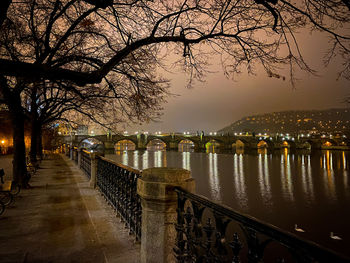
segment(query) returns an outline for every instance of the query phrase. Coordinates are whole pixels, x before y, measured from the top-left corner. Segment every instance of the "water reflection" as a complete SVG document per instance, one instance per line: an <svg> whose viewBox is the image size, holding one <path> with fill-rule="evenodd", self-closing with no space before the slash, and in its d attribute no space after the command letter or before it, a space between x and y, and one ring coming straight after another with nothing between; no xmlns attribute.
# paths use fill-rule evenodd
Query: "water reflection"
<svg viewBox="0 0 350 263"><path fill-rule="evenodd" d="M350 152L340 151L321 151L309 152L303 151L291 153L289 148L285 148L278 152L261 152L238 154L229 155L225 154L157 151L139 151L129 152L125 151L119 152L115 155L106 155L106 157L138 169L167 166L188 169L196 181L196 193L206 196L212 200L220 202L232 207L237 210L278 226L288 231L293 231L292 227L296 222L307 229L307 237L330 247L346 251L350 244L350 229L348 225L350 214L347 210L350 206L349 161ZM330 243L329 234L332 230L343 237L343 243Z"/></svg>
<svg viewBox="0 0 350 263"><path fill-rule="evenodd" d="M137 150L135 152L134 150L133 157L133 166L135 169L139 169L139 154Z"/></svg>
<svg viewBox="0 0 350 263"><path fill-rule="evenodd" d="M146 150L142 155L142 169L146 169L149 168L149 151Z"/></svg>
<svg viewBox="0 0 350 263"><path fill-rule="evenodd" d="M293 189L293 185L291 175L291 171L290 156L288 153L288 148L284 148L283 151L283 153L281 157L281 180L284 196L286 198L290 200L290 201L294 201Z"/></svg>
<svg viewBox="0 0 350 263"><path fill-rule="evenodd" d="M154 163L153 167L165 167L167 166L166 163L163 165L162 164L162 159L163 151L155 151L153 152L154 158Z"/></svg>
<svg viewBox="0 0 350 263"><path fill-rule="evenodd" d="M182 168L184 169L191 170L190 161L190 152L183 152L181 153L182 155Z"/></svg>
<svg viewBox="0 0 350 263"><path fill-rule="evenodd" d="M123 151L121 155L122 157L122 164L128 166L129 162L129 160L128 151Z"/></svg>
<svg viewBox="0 0 350 263"><path fill-rule="evenodd" d="M211 196L214 201L222 201L221 194L221 187L219 179L218 168L218 160L217 158L218 154L216 153L209 153L209 178L210 190Z"/></svg>
<svg viewBox="0 0 350 263"><path fill-rule="evenodd" d="M336 197L335 192L334 181L333 164L332 160L333 161L332 155L328 149L323 156L324 170L325 186L326 190L331 198L331 200L334 200Z"/></svg>
<svg viewBox="0 0 350 263"><path fill-rule="evenodd" d="M272 201L271 196L271 188L269 180L269 174L268 169L269 171L267 155L266 153L264 154L259 154L258 159L258 171L259 181L260 191L263 198L263 201L265 205L270 206Z"/></svg>
<svg viewBox="0 0 350 263"><path fill-rule="evenodd" d="M301 170L301 174L303 190L304 194L307 195L306 202L309 203L314 201L314 195L312 178L311 169L311 165L310 156L301 155L300 157L301 161L301 166L300 164Z"/></svg>
<svg viewBox="0 0 350 263"><path fill-rule="evenodd" d="M233 165L233 170L234 186L235 190L236 198L239 202L237 203L240 204L241 208L246 209L247 207L247 200L246 189L245 178L243 160L243 155L241 154L234 154L233 159L234 160Z"/></svg>

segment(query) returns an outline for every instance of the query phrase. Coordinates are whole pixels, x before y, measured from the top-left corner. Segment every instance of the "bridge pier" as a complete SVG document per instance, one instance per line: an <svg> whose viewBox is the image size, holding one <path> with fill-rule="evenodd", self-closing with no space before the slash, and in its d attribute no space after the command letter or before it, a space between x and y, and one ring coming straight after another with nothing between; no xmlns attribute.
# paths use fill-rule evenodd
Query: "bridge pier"
<svg viewBox="0 0 350 263"><path fill-rule="evenodd" d="M106 141L108 142L104 142L104 153L107 154L114 154L115 152L114 143L111 141Z"/></svg>

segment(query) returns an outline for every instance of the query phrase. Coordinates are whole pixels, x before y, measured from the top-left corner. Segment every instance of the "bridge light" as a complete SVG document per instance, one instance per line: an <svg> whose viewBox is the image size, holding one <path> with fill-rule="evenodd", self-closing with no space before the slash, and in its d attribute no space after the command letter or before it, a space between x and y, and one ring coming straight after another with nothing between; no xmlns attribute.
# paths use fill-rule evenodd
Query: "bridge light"
<svg viewBox="0 0 350 263"><path fill-rule="evenodd" d="M145 131L144 134L148 135L148 131Z"/></svg>
<svg viewBox="0 0 350 263"><path fill-rule="evenodd" d="M187 132L187 135L191 134L189 133L191 132Z"/></svg>
<svg viewBox="0 0 350 263"><path fill-rule="evenodd" d="M273 138L272 137L269 138L272 142Z"/></svg>
<svg viewBox="0 0 350 263"><path fill-rule="evenodd" d="M210 132L209 135L212 135L212 132Z"/></svg>
<svg viewBox="0 0 350 263"><path fill-rule="evenodd" d="M242 135L242 132L240 132L239 135Z"/></svg>
<svg viewBox="0 0 350 263"><path fill-rule="evenodd" d="M136 131L135 134L138 134L138 131Z"/></svg>
<svg viewBox="0 0 350 263"><path fill-rule="evenodd" d="M304 137L304 134L301 134L301 137Z"/></svg>
<svg viewBox="0 0 350 263"><path fill-rule="evenodd" d="M296 138L292 138L293 142L295 139Z"/></svg>
<svg viewBox="0 0 350 263"><path fill-rule="evenodd" d="M237 133L234 133L235 136L237 136Z"/></svg>
<svg viewBox="0 0 350 263"><path fill-rule="evenodd" d="M257 134L260 136L261 136L261 133Z"/></svg>
<svg viewBox="0 0 350 263"><path fill-rule="evenodd" d="M214 135L217 135L217 132L214 132Z"/></svg>
<svg viewBox="0 0 350 263"><path fill-rule="evenodd" d="M188 132L183 132L184 135L188 134L186 133Z"/></svg>

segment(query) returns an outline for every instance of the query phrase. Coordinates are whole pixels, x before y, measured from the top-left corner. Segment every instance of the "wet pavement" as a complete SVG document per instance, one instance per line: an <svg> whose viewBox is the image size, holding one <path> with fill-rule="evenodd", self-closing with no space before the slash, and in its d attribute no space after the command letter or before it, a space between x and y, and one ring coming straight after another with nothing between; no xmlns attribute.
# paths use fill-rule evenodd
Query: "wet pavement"
<svg viewBox="0 0 350 263"><path fill-rule="evenodd" d="M85 175L66 157L62 155L53 155L47 160L43 160L38 171L32 178L30 183L33 188L21 192L16 198L14 203L10 205L0 217L0 262L124 262L139 262L140 245L134 242L133 236L128 236L128 231L116 216L112 208L108 206L97 190L91 188ZM0 159L0 164L4 163L4 159Z"/></svg>

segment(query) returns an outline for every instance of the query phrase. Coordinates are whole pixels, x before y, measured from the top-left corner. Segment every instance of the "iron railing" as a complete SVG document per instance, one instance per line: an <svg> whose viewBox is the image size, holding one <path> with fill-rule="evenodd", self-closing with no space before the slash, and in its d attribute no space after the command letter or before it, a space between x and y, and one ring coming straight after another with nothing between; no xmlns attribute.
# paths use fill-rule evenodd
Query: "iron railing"
<svg viewBox="0 0 350 263"><path fill-rule="evenodd" d="M74 160L77 165L78 163L78 151L77 147L74 147L73 150L73 160Z"/></svg>
<svg viewBox="0 0 350 263"><path fill-rule="evenodd" d="M103 157L98 157L97 170L97 186L106 199L114 208L129 229L131 234L135 234L137 240L141 240L141 203L140 198L137 194L137 180L141 175L140 171L116 163Z"/></svg>
<svg viewBox="0 0 350 263"><path fill-rule="evenodd" d="M90 178L91 180L91 157L90 153L84 150L81 151L80 169L82 169L84 173L85 173L89 180Z"/></svg>
<svg viewBox="0 0 350 263"><path fill-rule="evenodd" d="M64 150L67 151L65 153L68 158L70 155L70 147L68 147Z"/></svg>
<svg viewBox="0 0 350 263"><path fill-rule="evenodd" d="M174 248L175 255L178 262L228 262L232 263L245 262L316 262L324 263L339 262L350 262L350 260L336 253L311 242L303 240L291 234L271 225L262 222L249 216L243 215L223 206L214 203L206 198L190 193L179 188L174 189L178 195L178 208L177 223L175 227L177 232L176 244Z"/></svg>

